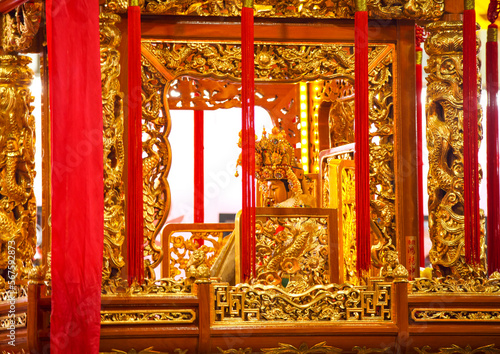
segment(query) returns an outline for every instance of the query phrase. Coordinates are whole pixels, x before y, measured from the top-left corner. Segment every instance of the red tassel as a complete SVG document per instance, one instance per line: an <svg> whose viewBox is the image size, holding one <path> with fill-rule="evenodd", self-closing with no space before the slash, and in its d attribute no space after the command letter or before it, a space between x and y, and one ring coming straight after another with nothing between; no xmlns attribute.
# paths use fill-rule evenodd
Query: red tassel
<svg viewBox="0 0 500 354"><path fill-rule="evenodd" d="M204 223L204 149L204 111L195 110L194 113L194 223ZM204 240L200 238L194 241L198 243L198 247L204 245Z"/></svg>
<svg viewBox="0 0 500 354"><path fill-rule="evenodd" d="M423 167L422 144L423 135L422 130L422 107L421 103L422 97L423 79L422 62L422 49L420 46L423 41L423 28L416 26L416 78L417 122L417 158L418 162L417 171L418 195L419 246L420 267L425 267L424 232L424 224L423 197L424 193L423 184Z"/></svg>
<svg viewBox="0 0 500 354"><path fill-rule="evenodd" d="M369 176L369 129L368 106L368 15L367 11L356 11L355 16L355 130L355 139L356 143L355 158L356 204L356 229L357 251L357 269L359 274L364 271L368 271L370 266L370 203Z"/></svg>
<svg viewBox="0 0 500 354"><path fill-rule="evenodd" d="M195 110L194 113L194 223L204 223L204 111Z"/></svg>
<svg viewBox="0 0 500 354"><path fill-rule="evenodd" d="M127 206L128 227L127 231L128 251L128 276L129 286L135 280L142 284L144 278L143 259L143 241L144 237L143 226L143 192L142 169L142 122L141 83L141 29L140 6L129 6L128 9L128 183Z"/></svg>
<svg viewBox="0 0 500 354"><path fill-rule="evenodd" d="M500 172L499 161L500 157L499 148L498 115L497 95L498 93L498 44L497 40L498 26L494 24L490 24L488 28L488 40L486 44L486 76L487 98L487 177L488 203L488 223L487 227L488 251L488 273L491 274L496 271L500 271L500 190L499 186L500 178Z"/></svg>
<svg viewBox="0 0 500 354"><path fill-rule="evenodd" d="M464 143L463 147L464 159L464 201L465 251L466 261L471 264L478 264L480 255L479 191L478 154L478 114L477 97L478 93L477 88L476 34L475 9L468 9L464 11L463 39L463 75L464 79L463 88L463 104L464 112L463 127Z"/></svg>
<svg viewBox="0 0 500 354"><path fill-rule="evenodd" d="M255 273L255 184L254 180L255 172L255 139L254 116L254 20L253 7L249 7L243 6L242 11L241 35L242 39L242 179L243 195L242 218L242 248L241 252L242 272L242 278L245 282L252 278Z"/></svg>

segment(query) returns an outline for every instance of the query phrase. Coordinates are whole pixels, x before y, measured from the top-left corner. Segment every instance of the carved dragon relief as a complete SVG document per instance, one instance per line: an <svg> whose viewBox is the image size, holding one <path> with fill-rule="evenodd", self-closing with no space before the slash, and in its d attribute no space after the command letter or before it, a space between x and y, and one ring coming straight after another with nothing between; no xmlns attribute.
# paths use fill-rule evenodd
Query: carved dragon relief
<svg viewBox="0 0 500 354"><path fill-rule="evenodd" d="M115 23L120 21L120 16L112 14L100 13L101 68L103 107L103 120L104 178L104 236L103 283L111 276L118 276L125 263L122 254L122 247L125 237L124 191L123 182L123 173L125 157L123 138L124 128L123 103L123 93L120 88L119 77L121 68L119 63L120 55L118 48L121 41L121 34Z"/></svg>
<svg viewBox="0 0 500 354"><path fill-rule="evenodd" d="M303 1L295 0L291 1L279 0L256 0L254 6L256 17L280 18L323 18L350 19L354 18L355 2L351 0L311 0ZM143 0L139 2L143 13L157 15L219 16L241 16L242 0L221 1L215 0L191 0L180 2L169 0ZM431 20L435 20L441 17L444 11L444 0L404 0L400 1L390 0L369 0L367 5L372 18ZM122 13L126 12L127 0L107 0L106 5L111 11Z"/></svg>
<svg viewBox="0 0 500 354"><path fill-rule="evenodd" d="M35 174L34 165L34 140L35 122L32 114L33 108L32 104L34 99L31 95L29 88L34 72L27 66L32 60L28 57L24 56L2 55L0 59L0 268L3 272L2 276L7 277L7 270L8 266L14 265L18 280L26 279L32 267L32 260L35 252L36 236L36 204L33 189L33 182ZM0 278L0 289L5 286L4 278ZM15 264L10 263L9 259L15 259Z"/></svg>
<svg viewBox="0 0 500 354"><path fill-rule="evenodd" d="M428 75L426 114L427 118L427 142L429 153L428 191L429 195L429 224L432 246L429 255L436 276L452 275L461 278L484 276L485 270L484 237L484 214L481 209L481 261L479 267L475 269L465 262L464 240L463 181L463 138L462 47L462 22L437 22L426 26L430 34L425 43L425 49L429 56L426 68ZM478 116L479 140L482 140L481 114Z"/></svg>

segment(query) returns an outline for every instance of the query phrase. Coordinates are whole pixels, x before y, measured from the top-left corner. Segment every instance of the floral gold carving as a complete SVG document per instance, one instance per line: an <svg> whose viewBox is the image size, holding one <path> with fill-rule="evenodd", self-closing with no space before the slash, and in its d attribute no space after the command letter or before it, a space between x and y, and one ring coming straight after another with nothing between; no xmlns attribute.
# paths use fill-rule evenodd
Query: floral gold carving
<svg viewBox="0 0 500 354"><path fill-rule="evenodd" d="M429 196L429 228L432 245L429 255L436 277L452 275L458 278L480 277L485 275L484 232L484 214L481 210L481 261L477 267L470 266L465 262L464 233L463 134L462 50L463 45L462 22L434 22L427 26L428 36L425 43L425 49L429 56L425 69L428 74L426 113L427 125L427 145L429 152L428 192ZM478 119L479 140L482 139L481 115L479 110Z"/></svg>
<svg viewBox="0 0 500 354"><path fill-rule="evenodd" d="M25 51L30 47L33 39L37 33L40 26L40 22L42 14L43 2L39 0L35 1L29 2L17 7L13 12L3 14L1 40L1 46L6 53Z"/></svg>
<svg viewBox="0 0 500 354"><path fill-rule="evenodd" d="M283 277L289 278L290 282L287 287L293 288L296 293L317 284L329 284L329 236L330 232L327 217L268 217L259 215L256 219L256 269L257 281L267 285L280 285Z"/></svg>
<svg viewBox="0 0 500 354"><path fill-rule="evenodd" d="M176 309L172 310L147 310L135 311L137 310L129 311L101 311L101 325L111 325L122 324L131 325L136 324L141 325L149 323L160 324L172 324L193 323L196 319L196 314L194 310L188 309L185 310L181 309Z"/></svg>
<svg viewBox="0 0 500 354"><path fill-rule="evenodd" d="M431 279L421 278L417 279L411 283L411 290L413 294L424 295L429 295L446 293L465 294L500 294L500 277L496 271L489 278L482 278L478 277L474 279L457 279L452 276L448 276L443 278L435 278Z"/></svg>
<svg viewBox="0 0 500 354"><path fill-rule="evenodd" d="M411 313L411 318L417 322L451 322L455 321L494 322L500 322L500 310L478 309L474 310L470 309L433 309L429 308L425 309L419 308L414 308Z"/></svg>
<svg viewBox="0 0 500 354"><path fill-rule="evenodd" d="M120 16L103 12L100 16L100 46L103 107L103 120L104 178L104 243L103 282L113 274L119 274L125 263L122 253L122 248L125 237L124 193L123 178L123 172L125 159L123 138L124 128L123 103L123 93L120 88L119 77L121 69L120 64L120 55L118 48L121 41L121 34L115 23L120 22Z"/></svg>
<svg viewBox="0 0 500 354"><path fill-rule="evenodd" d="M128 282L118 278L110 279L102 285L102 295L107 296L115 296L119 295L126 296L154 296L177 295L191 295L192 291L192 285L184 282L186 281L176 281L170 278L164 278L156 280L147 279L143 285L138 285L136 282L129 287Z"/></svg>
<svg viewBox="0 0 500 354"><path fill-rule="evenodd" d="M316 344L309 348L308 343L302 343L298 348L292 345L288 344L279 343L279 348L264 348L260 350L264 353L275 354L308 354L331 353L341 353L342 351L341 349L326 345L326 342L321 342Z"/></svg>
<svg viewBox="0 0 500 354"><path fill-rule="evenodd" d="M233 287L226 284L214 284L214 300L215 304L214 324L223 324L227 322L236 322L240 324L254 324L257 320L262 325L285 321L290 322L297 321L343 323L354 321L392 322L391 295L391 283L375 283L369 286L354 286L350 284L339 285L335 284L313 286L301 293L293 294L286 292L283 288L270 285L255 285L241 284Z"/></svg>
<svg viewBox="0 0 500 354"><path fill-rule="evenodd" d="M495 344L491 344L473 349L469 344L464 348L454 344L449 347L443 347L438 349L438 351L431 351L431 346L425 346L422 348L414 348L417 354L478 354L480 353L485 354L489 354L500 353L500 349L496 348Z"/></svg>
<svg viewBox="0 0 500 354"><path fill-rule="evenodd" d="M6 280L16 279L21 280L27 278L32 267L32 260L35 253L36 235L36 203L33 188L33 182L35 175L34 147L35 143L35 123L32 104L34 99L31 95L29 88L34 73L28 66L32 59L25 56L1 55L0 60L0 269L5 271Z"/></svg>

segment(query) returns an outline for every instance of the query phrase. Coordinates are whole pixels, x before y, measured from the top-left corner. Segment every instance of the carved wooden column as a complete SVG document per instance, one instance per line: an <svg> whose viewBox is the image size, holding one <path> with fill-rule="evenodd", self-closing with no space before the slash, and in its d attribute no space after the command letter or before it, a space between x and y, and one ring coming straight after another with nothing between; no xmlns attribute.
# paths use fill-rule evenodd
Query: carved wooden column
<svg viewBox="0 0 500 354"><path fill-rule="evenodd" d="M14 11L4 14L2 19L0 61L0 276L0 292L7 291L10 298L26 295L26 288L21 289L14 285L24 284L32 270L36 244L36 203L33 188L33 182L35 175L35 120L32 114L34 100L29 89L34 73L27 65L32 61L29 57L16 54L30 47L34 36L38 30L42 7L40 2L20 6Z"/></svg>
<svg viewBox="0 0 500 354"><path fill-rule="evenodd" d="M29 89L33 76L33 71L27 66L31 61L30 57L19 55L0 55L0 62L0 267L3 276L0 280L0 289L5 286L4 279L8 282L26 279L32 267L32 260L35 253L36 239L36 203L33 188L33 182L35 174L34 152L35 130L35 121L32 113L34 100Z"/></svg>
<svg viewBox="0 0 500 354"><path fill-rule="evenodd" d="M464 250L463 147L463 103L462 56L463 44L462 23L458 13L443 16L443 19L451 21L440 21L429 24L427 28L429 35L425 43L425 49L429 56L425 70L428 75L426 111L427 129L427 145L429 152L428 192L429 196L429 229L432 246L429 256L434 269L434 276L454 275L456 277L467 278L473 276L483 276L485 271L484 242L484 215L481 211L481 225L482 243L481 262L479 269L474 269L465 262ZM480 141L482 137L481 114L479 114L478 123Z"/></svg>
<svg viewBox="0 0 500 354"><path fill-rule="evenodd" d="M120 89L119 75L121 70L119 46L121 41L121 32L115 24L121 20L119 15L103 12L100 16L101 63L103 104L104 170L104 239L103 282L112 277L118 275L125 263L122 253L122 248L125 236L124 194L123 185L123 172L125 159L123 138L124 128L123 101L123 93Z"/></svg>

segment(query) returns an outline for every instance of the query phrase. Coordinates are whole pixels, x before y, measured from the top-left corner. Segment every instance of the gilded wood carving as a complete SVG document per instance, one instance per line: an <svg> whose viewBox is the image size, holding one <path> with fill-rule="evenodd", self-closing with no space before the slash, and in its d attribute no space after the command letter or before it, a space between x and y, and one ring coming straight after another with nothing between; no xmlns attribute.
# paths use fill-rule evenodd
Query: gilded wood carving
<svg viewBox="0 0 500 354"><path fill-rule="evenodd" d="M32 266L32 260L35 253L36 239L36 203L33 188L33 181L35 176L34 163L35 120L32 114L33 108L32 104L34 100L29 89L30 84L33 78L33 72L27 65L32 61L28 56L2 55L0 59L0 269L5 270L6 279L0 276L0 289L5 289L7 280L12 284L27 278Z"/></svg>
<svg viewBox="0 0 500 354"><path fill-rule="evenodd" d="M354 18L355 4L353 0L309 0L305 1L265 0L259 0L254 3L255 17L284 18L314 18L347 19ZM155 15L178 15L201 16L241 16L242 0L231 0L222 2L214 0L203 1L197 0L192 0L181 2L176 2L168 0L139 0L143 13ZM406 0L400 1L368 0L367 5L372 18L397 19L413 19L428 20L437 19L442 16L444 9L444 0ZM106 5L111 11L123 13L127 10L127 0L107 0Z"/></svg>
<svg viewBox="0 0 500 354"><path fill-rule="evenodd" d="M463 39L461 22L435 22L426 26L429 33L425 43L425 50L430 55L425 70L428 74L426 111L427 127L427 144L429 155L428 191L429 195L429 228L432 245L429 255L436 276L440 277L450 275L460 278L480 277L485 275L484 232L484 214L481 210L481 261L478 267L469 266L465 260L464 242L463 149L463 130L462 55ZM482 118L479 110L478 119L479 139L482 140ZM478 82L478 98L480 90Z"/></svg>
<svg viewBox="0 0 500 354"><path fill-rule="evenodd" d="M338 284L320 285L314 286L301 293L293 294L286 292L283 288L274 286L241 284L234 287L223 284L214 284L214 324L227 324L227 322L254 325L258 320L260 325L272 324L276 322L293 322L297 321L340 323L364 321L377 322L392 322L392 312L391 283L375 283L371 286L354 286L350 284L336 285Z"/></svg>
<svg viewBox="0 0 500 354"><path fill-rule="evenodd" d="M120 55L118 48L121 41L121 34L115 23L120 22L120 16L107 13L100 13L101 68L103 107L103 126L104 172L104 240L103 283L112 275L117 276L125 263L122 253L122 247L125 237L124 191L123 174L125 159L123 135L124 124L123 107L123 93L120 88L119 77L121 69L120 64Z"/></svg>

